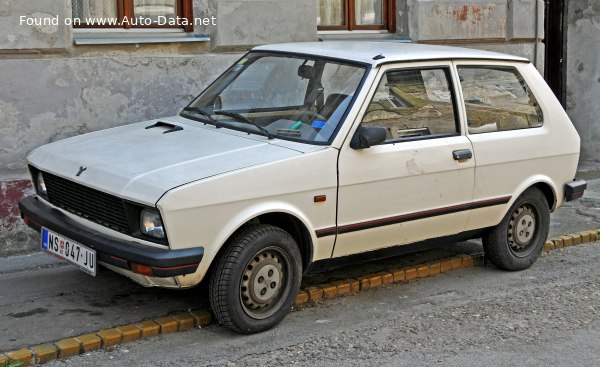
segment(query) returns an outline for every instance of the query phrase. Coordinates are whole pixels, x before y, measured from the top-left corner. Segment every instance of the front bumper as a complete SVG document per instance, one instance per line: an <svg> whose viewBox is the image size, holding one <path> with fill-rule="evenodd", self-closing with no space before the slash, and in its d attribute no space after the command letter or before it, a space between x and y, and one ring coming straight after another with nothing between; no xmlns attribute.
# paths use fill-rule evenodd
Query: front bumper
<svg viewBox="0 0 600 367"><path fill-rule="evenodd" d="M203 257L204 248L200 247L178 250L163 249L142 245L132 241L117 239L84 227L61 212L43 203L34 196L22 198L19 204L21 216L27 225L39 231L42 226L96 250L98 261L131 271L136 272L140 265L151 268L151 274L142 274L154 277L170 277L194 273L197 269Z"/></svg>

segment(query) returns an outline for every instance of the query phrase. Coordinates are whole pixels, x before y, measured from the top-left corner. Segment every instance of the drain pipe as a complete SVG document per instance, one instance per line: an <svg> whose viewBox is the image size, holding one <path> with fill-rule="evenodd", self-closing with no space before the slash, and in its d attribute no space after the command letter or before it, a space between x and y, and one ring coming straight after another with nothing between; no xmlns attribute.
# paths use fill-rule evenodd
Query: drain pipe
<svg viewBox="0 0 600 367"><path fill-rule="evenodd" d="M541 0L535 0L535 31L534 52L534 65L539 71L538 64L538 51L539 29L539 1Z"/></svg>

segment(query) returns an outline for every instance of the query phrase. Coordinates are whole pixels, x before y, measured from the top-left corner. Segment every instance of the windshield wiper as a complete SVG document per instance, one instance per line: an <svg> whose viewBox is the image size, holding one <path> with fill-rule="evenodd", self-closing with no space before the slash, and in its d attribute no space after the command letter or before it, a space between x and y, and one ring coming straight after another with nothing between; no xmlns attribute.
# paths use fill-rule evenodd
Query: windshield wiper
<svg viewBox="0 0 600 367"><path fill-rule="evenodd" d="M214 111L215 116L216 115L221 115L230 117L235 119L240 122L252 125L254 126L266 136L270 140L274 139L274 137L268 130L256 123L250 120L244 116L238 113L229 111L217 110L219 111Z"/></svg>
<svg viewBox="0 0 600 367"><path fill-rule="evenodd" d="M203 116L207 118L210 122L214 124L216 128L220 128L221 126L220 122L219 122L213 118L210 114L202 109L201 108L188 106L189 107L184 107L183 111L189 112L193 112L198 113Z"/></svg>

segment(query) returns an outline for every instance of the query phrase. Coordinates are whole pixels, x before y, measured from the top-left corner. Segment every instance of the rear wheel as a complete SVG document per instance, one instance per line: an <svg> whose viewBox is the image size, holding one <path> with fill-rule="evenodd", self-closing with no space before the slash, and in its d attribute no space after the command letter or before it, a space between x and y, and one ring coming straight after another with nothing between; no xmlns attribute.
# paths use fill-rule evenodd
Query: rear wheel
<svg viewBox="0 0 600 367"><path fill-rule="evenodd" d="M538 188L530 188L517 198L502 221L483 237L483 242L485 254L496 267L506 270L520 270L528 268L536 261L544 246L549 230L549 205L544 195Z"/></svg>
<svg viewBox="0 0 600 367"><path fill-rule="evenodd" d="M218 260L209 284L209 298L213 312L220 323L232 330L244 334L258 332L271 328L281 322L292 306L299 289L301 280L301 255L295 240L285 231L272 225L253 225L243 229L233 237Z"/></svg>

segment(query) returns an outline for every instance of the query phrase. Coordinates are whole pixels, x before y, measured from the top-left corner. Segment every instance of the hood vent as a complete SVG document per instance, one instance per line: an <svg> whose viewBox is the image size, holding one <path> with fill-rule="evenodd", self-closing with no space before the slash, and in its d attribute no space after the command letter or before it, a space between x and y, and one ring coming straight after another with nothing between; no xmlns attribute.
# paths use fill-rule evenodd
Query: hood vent
<svg viewBox="0 0 600 367"><path fill-rule="evenodd" d="M146 127L145 129L150 129L158 127L167 128L169 129L165 131L164 130L163 134L184 130L183 127L169 123L160 121L159 121L154 124Z"/></svg>

